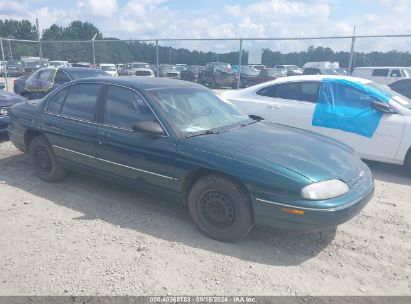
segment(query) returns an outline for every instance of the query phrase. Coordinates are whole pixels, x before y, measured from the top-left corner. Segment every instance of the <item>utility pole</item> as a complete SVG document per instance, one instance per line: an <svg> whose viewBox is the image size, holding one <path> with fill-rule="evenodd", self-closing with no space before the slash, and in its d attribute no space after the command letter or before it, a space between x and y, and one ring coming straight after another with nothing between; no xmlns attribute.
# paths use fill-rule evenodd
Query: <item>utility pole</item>
<svg viewBox="0 0 411 304"><path fill-rule="evenodd" d="M43 67L43 59L42 48L40 38L41 38L40 35L39 25L38 18L36 18L37 35L38 37L39 54L40 60L40 66Z"/></svg>
<svg viewBox="0 0 411 304"><path fill-rule="evenodd" d="M96 65L95 67L96 64L95 55L95 46L94 42L96 37L98 33L96 33L92 38L92 47L93 63L95 69Z"/></svg>
<svg viewBox="0 0 411 304"><path fill-rule="evenodd" d="M355 33L356 27L354 26L352 39L351 46L349 61L348 71L348 75L351 75L353 66L354 53L355 41Z"/></svg>

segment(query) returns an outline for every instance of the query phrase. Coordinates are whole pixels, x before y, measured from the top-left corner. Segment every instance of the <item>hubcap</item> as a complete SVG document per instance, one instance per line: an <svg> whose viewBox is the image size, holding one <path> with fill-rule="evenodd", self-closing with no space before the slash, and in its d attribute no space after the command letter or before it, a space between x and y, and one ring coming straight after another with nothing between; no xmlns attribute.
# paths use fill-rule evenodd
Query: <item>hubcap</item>
<svg viewBox="0 0 411 304"><path fill-rule="evenodd" d="M225 228L230 227L233 223L235 219L235 210L232 203L223 193L215 191L206 193L201 199L200 204L200 213L201 217L207 224L221 228Z"/></svg>
<svg viewBox="0 0 411 304"><path fill-rule="evenodd" d="M36 149L35 158L37 164L40 169L46 172L48 172L51 170L52 164L52 162L49 153L45 147L41 146Z"/></svg>

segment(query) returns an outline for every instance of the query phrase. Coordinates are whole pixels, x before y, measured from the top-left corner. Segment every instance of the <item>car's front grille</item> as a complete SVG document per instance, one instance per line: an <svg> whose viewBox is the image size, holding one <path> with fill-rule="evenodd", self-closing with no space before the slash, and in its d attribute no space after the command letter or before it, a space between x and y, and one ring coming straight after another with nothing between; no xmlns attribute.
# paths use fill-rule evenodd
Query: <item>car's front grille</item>
<svg viewBox="0 0 411 304"><path fill-rule="evenodd" d="M0 107L0 117L4 117L9 116L9 108L7 107Z"/></svg>
<svg viewBox="0 0 411 304"><path fill-rule="evenodd" d="M137 76L149 76L151 75L150 71L136 71L135 74Z"/></svg>

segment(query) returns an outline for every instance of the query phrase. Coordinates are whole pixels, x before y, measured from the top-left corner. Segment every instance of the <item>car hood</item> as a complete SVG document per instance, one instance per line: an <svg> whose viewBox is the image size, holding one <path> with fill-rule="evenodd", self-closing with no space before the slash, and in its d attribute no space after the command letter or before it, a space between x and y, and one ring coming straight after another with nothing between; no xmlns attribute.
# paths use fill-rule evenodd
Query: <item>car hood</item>
<svg viewBox="0 0 411 304"><path fill-rule="evenodd" d="M205 135L187 138L186 145L211 153L222 155L260 167L264 166L269 170L275 170L275 166L281 166L298 173L313 182L331 179L340 179L347 182L358 176L362 166L360 159L352 149L341 143L317 134L286 126L262 121L243 127L236 128L222 133Z"/></svg>
<svg viewBox="0 0 411 304"><path fill-rule="evenodd" d="M18 102L24 101L25 99L25 98L21 96L14 93L9 92L5 91L0 91L0 106L9 106L13 105Z"/></svg>

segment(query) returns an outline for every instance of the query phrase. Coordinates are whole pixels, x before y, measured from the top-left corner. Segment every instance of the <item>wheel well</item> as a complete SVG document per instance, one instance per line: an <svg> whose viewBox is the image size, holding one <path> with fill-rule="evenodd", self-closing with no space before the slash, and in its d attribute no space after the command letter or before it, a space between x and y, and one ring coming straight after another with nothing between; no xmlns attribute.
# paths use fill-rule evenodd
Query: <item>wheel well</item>
<svg viewBox="0 0 411 304"><path fill-rule="evenodd" d="M24 139L26 151L28 151L29 146L32 140L36 137L40 135L44 135L39 131L33 130L29 130L25 132Z"/></svg>
<svg viewBox="0 0 411 304"><path fill-rule="evenodd" d="M192 171L187 174L184 179L182 186L183 200L184 204L187 204L188 200L188 196L190 192L190 190L197 180L209 174L214 174L222 176L231 180L239 185L240 187L249 198L251 203L251 198L249 192L243 183L241 182L236 178L228 174L213 170L201 168Z"/></svg>

